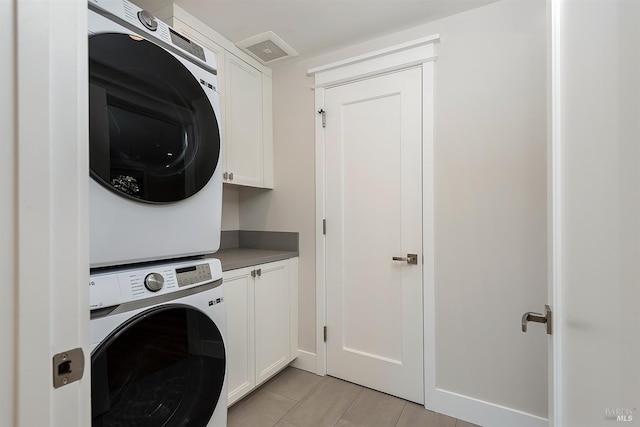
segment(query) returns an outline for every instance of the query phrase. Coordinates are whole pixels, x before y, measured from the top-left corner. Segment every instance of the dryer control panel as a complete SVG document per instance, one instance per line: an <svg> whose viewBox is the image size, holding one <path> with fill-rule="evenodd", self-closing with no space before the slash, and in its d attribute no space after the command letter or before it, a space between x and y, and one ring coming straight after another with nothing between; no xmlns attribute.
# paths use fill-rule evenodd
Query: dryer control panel
<svg viewBox="0 0 640 427"><path fill-rule="evenodd" d="M111 20L138 34L170 48L178 49L197 59L199 65L207 67L212 73L217 75L217 67L216 54L174 30L162 21L156 18L152 14L127 0L88 0L90 11L106 15ZM90 12L89 17L89 33L108 32L108 28L99 29L96 18Z"/></svg>
<svg viewBox="0 0 640 427"><path fill-rule="evenodd" d="M170 293L190 287L194 287L222 279L222 269L219 259L207 259L195 261L156 265L95 273L90 276L90 310L109 307L128 302Z"/></svg>

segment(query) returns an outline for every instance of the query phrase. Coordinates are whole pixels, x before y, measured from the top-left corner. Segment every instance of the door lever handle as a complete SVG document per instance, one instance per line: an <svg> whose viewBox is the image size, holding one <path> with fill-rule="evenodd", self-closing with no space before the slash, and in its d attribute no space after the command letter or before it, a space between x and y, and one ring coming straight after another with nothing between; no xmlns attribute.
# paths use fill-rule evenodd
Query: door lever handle
<svg viewBox="0 0 640 427"><path fill-rule="evenodd" d="M409 264L417 264L418 256L417 254L407 254L407 256L405 257L392 257L393 262L394 261L406 261L408 265Z"/></svg>
<svg viewBox="0 0 640 427"><path fill-rule="evenodd" d="M522 332L527 332L527 324L529 321L546 324L547 334L552 335L552 311L549 305L545 305L545 315L539 313L531 312L527 312L523 314L521 324Z"/></svg>

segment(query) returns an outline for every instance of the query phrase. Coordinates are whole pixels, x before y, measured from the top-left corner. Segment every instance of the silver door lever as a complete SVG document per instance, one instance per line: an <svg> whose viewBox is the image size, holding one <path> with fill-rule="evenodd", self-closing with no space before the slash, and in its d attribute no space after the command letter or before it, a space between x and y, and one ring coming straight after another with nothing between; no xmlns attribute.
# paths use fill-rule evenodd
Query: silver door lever
<svg viewBox="0 0 640 427"><path fill-rule="evenodd" d="M529 321L546 324L547 334L552 335L552 313L551 309L549 305L545 305L545 315L539 313L531 312L527 312L523 314L521 324L522 328L522 332L527 332L527 324Z"/></svg>
<svg viewBox="0 0 640 427"><path fill-rule="evenodd" d="M418 255L416 254L407 254L407 256L405 257L392 257L393 262L394 261L405 261L409 264L417 264L418 259Z"/></svg>

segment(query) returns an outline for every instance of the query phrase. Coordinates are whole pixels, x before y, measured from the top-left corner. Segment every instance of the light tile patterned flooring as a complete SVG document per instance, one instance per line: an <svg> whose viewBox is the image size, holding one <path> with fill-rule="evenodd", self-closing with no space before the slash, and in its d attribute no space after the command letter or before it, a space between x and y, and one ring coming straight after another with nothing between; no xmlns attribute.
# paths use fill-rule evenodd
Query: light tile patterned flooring
<svg viewBox="0 0 640 427"><path fill-rule="evenodd" d="M322 377L296 368L288 367L255 391L228 409L228 427L478 427L470 423L426 410L422 406L348 382L328 376Z"/></svg>

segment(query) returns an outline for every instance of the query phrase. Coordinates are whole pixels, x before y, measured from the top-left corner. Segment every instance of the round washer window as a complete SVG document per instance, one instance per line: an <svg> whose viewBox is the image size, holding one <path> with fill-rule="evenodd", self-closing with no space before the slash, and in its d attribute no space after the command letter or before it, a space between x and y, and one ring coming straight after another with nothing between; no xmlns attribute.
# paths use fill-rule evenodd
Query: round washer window
<svg viewBox="0 0 640 427"><path fill-rule="evenodd" d="M92 354L91 360L92 378L92 427L153 427L164 426L205 427L212 416L221 394L226 368L225 350L222 335L213 321L200 310L177 304L158 307L141 313L122 325L101 343Z"/></svg>
<svg viewBox="0 0 640 427"><path fill-rule="evenodd" d="M90 158L91 176L104 186L122 196L149 203L169 203L186 199L201 190L209 181L217 167L220 151L220 137L218 123L206 90L213 90L203 86L181 62L164 49L142 38L118 33L104 33L89 37L89 116Z"/></svg>

